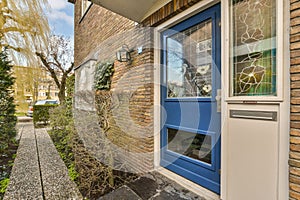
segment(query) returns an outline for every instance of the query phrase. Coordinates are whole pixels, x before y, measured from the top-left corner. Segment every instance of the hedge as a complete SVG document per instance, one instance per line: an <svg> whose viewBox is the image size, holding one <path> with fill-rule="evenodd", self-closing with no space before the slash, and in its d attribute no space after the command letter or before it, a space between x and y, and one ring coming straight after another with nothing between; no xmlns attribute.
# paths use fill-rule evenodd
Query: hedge
<svg viewBox="0 0 300 200"><path fill-rule="evenodd" d="M49 120L50 116L49 113L50 109L51 109L58 106L59 105L48 104L44 104L46 105L34 105L33 108L33 120L35 128L38 124L42 124L46 125L49 124Z"/></svg>

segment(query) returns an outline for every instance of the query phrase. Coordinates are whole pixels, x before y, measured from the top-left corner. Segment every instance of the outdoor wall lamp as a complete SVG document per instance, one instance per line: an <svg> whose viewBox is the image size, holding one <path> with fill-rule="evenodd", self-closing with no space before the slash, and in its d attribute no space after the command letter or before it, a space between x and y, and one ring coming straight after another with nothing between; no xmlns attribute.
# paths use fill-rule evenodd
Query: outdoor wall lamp
<svg viewBox="0 0 300 200"><path fill-rule="evenodd" d="M132 49L131 51L125 43L120 50L116 52L116 57L119 62L126 62L131 61L130 51L131 53L132 51Z"/></svg>

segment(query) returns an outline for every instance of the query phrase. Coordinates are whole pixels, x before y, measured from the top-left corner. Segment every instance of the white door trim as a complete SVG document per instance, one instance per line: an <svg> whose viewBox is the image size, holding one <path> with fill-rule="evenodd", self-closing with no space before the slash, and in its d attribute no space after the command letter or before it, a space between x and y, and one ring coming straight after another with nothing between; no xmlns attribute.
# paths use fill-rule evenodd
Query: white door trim
<svg viewBox="0 0 300 200"><path fill-rule="evenodd" d="M215 1L216 0L203 0L167 21L160 25L154 29L154 166L157 171L168 177L173 180L176 180L176 182L190 190L204 197L209 200L216 200L220 199L220 196L199 185L192 182L164 168L160 167L160 142L161 112L163 108L160 106L161 102L160 101L161 95L160 93L161 73L160 46L160 33L172 26L179 23L184 20L220 2L219 0Z"/></svg>

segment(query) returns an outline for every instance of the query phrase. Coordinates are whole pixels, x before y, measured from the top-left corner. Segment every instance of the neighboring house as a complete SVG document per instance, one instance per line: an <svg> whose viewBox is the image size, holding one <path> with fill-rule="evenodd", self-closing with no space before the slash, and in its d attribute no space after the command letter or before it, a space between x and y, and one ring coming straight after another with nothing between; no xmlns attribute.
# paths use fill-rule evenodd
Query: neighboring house
<svg viewBox="0 0 300 200"><path fill-rule="evenodd" d="M58 100L58 89L55 84L55 83L49 74L42 68L34 67L14 66L13 71L14 77L16 78L14 86L14 93L15 101L17 105L17 112L26 112L28 109L28 105L38 100L43 100L49 98Z"/></svg>
<svg viewBox="0 0 300 200"><path fill-rule="evenodd" d="M86 0L68 0L75 4L75 72L76 78L75 119L77 129L86 147L99 159L116 169L140 173L156 170L202 196L208 199L239 200L273 200L300 199L300 64L300 1L266 0L158 0L154 1L144 0L137 1L131 0L93 0L93 4ZM95 91L94 75L107 67L109 61L114 63L114 72L109 90ZM121 62L116 59L116 52L132 57L126 62Z"/></svg>

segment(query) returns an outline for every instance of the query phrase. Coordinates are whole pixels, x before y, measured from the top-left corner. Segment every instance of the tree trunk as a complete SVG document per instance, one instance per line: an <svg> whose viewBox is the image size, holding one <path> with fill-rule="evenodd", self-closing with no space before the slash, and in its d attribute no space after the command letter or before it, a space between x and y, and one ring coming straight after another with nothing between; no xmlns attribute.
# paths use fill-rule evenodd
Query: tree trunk
<svg viewBox="0 0 300 200"><path fill-rule="evenodd" d="M66 84L66 80L67 74L63 74L60 84L60 86L58 96L59 100L61 105L65 103L65 98Z"/></svg>

